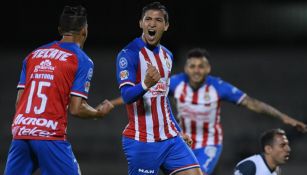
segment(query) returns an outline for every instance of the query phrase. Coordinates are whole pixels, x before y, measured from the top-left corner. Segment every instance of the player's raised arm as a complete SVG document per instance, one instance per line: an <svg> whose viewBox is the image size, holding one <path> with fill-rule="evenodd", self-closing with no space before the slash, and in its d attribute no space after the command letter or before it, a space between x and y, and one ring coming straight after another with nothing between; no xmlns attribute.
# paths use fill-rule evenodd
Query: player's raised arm
<svg viewBox="0 0 307 175"><path fill-rule="evenodd" d="M275 108L263 102L248 96L246 96L242 101L240 104L250 110L258 113L267 114L267 115L275 117L279 119L284 123L292 126L297 128L300 131L304 133L306 133L307 132L307 128L306 124L291 117L281 112Z"/></svg>
<svg viewBox="0 0 307 175"><path fill-rule="evenodd" d="M80 118L87 119L96 118L100 118L104 116L110 112L114 107L108 100L106 100L95 108L91 107L86 101L86 100L80 97L76 96L72 96L69 108L70 113L75 116Z"/></svg>
<svg viewBox="0 0 307 175"><path fill-rule="evenodd" d="M128 104L131 103L135 102L136 100L142 96L153 86L159 81L161 77L160 74L156 68L150 64L147 64L148 68L146 72L145 79L140 83L134 86L129 85L125 85L122 87L121 88L121 93L123 101Z"/></svg>

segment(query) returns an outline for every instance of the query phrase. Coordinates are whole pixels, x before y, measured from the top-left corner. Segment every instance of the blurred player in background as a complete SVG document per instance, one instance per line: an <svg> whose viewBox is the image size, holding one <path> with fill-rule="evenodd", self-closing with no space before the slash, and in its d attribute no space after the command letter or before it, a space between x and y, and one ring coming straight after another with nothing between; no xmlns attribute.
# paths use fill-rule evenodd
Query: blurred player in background
<svg viewBox="0 0 307 175"><path fill-rule="evenodd" d="M281 175L281 170L279 167L279 165L285 164L289 158L291 149L290 148L288 139L287 139L285 131L281 129L272 129L263 133L260 139L260 143L262 151L262 153L251 156L239 162L236 166L234 171L234 175Z"/></svg>
<svg viewBox="0 0 307 175"><path fill-rule="evenodd" d="M208 174L212 173L217 163L222 151L223 132L220 120L221 101L226 101L245 107L253 112L260 113L279 119L284 123L292 126L303 132L306 132L306 125L303 123L294 119L271 106L265 103L250 97L240 90L219 78L209 75L211 68L208 60L209 58L208 54L205 50L196 48L191 50L187 53L187 58L183 73L171 76L170 87L170 93L176 100L178 116L184 133L191 137L192 141L193 141L191 147L199 162L203 172Z"/></svg>
<svg viewBox="0 0 307 175"><path fill-rule="evenodd" d="M13 139L10 148L4 175L15 175L19 174L28 175L32 174L39 167L42 175L75 175L80 174L79 167L66 136L67 124L67 109L73 115L85 119L89 119L100 118L108 113L114 107L107 99L96 109L88 105L86 101L90 87L90 83L93 73L93 63L82 49L88 33L87 28L87 20L86 9L81 6L66 6L61 15L59 23L59 31L63 38L59 41L55 41L40 47L29 54L24 60L19 83L16 105L16 111L12 125L12 129Z"/></svg>
<svg viewBox="0 0 307 175"><path fill-rule="evenodd" d="M129 175L158 174L160 167L166 174L187 175L198 175L202 174L197 161L191 150L179 135L180 129L171 112L167 97L169 89L170 74L172 66L173 57L172 53L159 43L163 33L169 28L168 13L164 5L154 1L153 3L146 5L143 9L141 18L139 22L140 27L143 31L142 36L129 43L125 48L121 50L117 57L117 78L122 97L126 105L129 120L128 124L123 132L123 149L128 162L128 171Z"/></svg>

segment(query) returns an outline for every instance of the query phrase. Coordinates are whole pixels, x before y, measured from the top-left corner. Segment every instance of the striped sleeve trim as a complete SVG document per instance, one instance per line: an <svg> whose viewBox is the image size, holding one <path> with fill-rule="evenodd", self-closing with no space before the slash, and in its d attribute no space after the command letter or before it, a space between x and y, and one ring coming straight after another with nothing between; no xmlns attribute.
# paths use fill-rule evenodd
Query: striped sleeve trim
<svg viewBox="0 0 307 175"><path fill-rule="evenodd" d="M247 95L248 94L243 94L239 99L237 102L237 104L240 104Z"/></svg>
<svg viewBox="0 0 307 175"><path fill-rule="evenodd" d="M127 81L122 83L119 85L119 89L120 88L125 85L130 85L134 86L136 85L132 82Z"/></svg>
<svg viewBox="0 0 307 175"><path fill-rule="evenodd" d="M193 165L188 165L177 169L171 172L169 175L173 175L181 171L182 171L194 168L198 168L201 166L198 164L191 164Z"/></svg>
<svg viewBox="0 0 307 175"><path fill-rule="evenodd" d="M72 90L70 94L73 95L78 96L83 98L88 99L88 98L87 94L79 92L73 91Z"/></svg>
<svg viewBox="0 0 307 175"><path fill-rule="evenodd" d="M17 87L17 89L24 89L25 87L25 85L23 84L18 84Z"/></svg>

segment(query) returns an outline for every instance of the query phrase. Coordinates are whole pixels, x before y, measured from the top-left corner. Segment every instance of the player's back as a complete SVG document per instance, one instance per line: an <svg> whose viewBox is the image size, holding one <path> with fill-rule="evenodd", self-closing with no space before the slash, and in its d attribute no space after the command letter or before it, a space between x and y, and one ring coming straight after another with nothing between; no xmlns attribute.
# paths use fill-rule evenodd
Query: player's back
<svg viewBox="0 0 307 175"><path fill-rule="evenodd" d="M56 41L39 48L30 53L24 61L20 81L17 88L25 88L19 101L12 126L12 130L14 139L27 139L50 140L65 140L66 136L67 116L67 106L68 108L70 94L87 98L87 94L89 86L89 81L81 81L87 78L90 80L92 72L93 63L80 48L79 46L74 43L58 42ZM81 79L83 75L85 78Z"/></svg>

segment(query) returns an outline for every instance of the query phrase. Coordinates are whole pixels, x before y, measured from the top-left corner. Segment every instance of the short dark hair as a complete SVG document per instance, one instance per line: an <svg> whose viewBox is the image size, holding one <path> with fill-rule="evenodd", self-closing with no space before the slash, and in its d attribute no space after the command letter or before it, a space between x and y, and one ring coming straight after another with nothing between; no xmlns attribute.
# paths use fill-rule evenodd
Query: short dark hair
<svg viewBox="0 0 307 175"><path fill-rule="evenodd" d="M166 7L159 2L155 1L157 2L153 2L143 7L142 11L141 20L144 17L145 13L149 10L159 10L163 12L164 14L164 19L167 24L169 20L169 17Z"/></svg>
<svg viewBox="0 0 307 175"><path fill-rule="evenodd" d="M279 128L275 129L273 129L263 132L260 138L260 144L262 152L265 152L265 146L269 145L272 146L274 141L274 139L276 135L282 135L282 136L286 135L285 131Z"/></svg>
<svg viewBox="0 0 307 175"><path fill-rule="evenodd" d="M195 48L193 49L192 49L188 51L186 56L188 60L189 59L193 57L198 58L206 57L205 58L209 59L209 54L207 50L199 48Z"/></svg>
<svg viewBox="0 0 307 175"><path fill-rule="evenodd" d="M72 33L79 32L87 23L87 14L86 10L83 6L79 5L77 6L65 6L62 13L60 17L59 24L60 33L63 34L68 33Z"/></svg>

